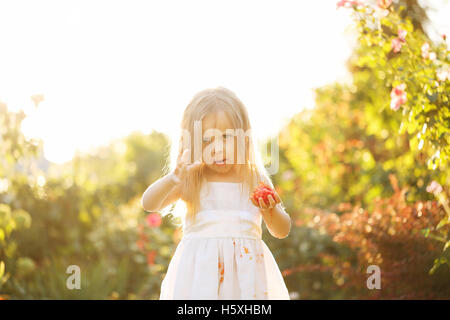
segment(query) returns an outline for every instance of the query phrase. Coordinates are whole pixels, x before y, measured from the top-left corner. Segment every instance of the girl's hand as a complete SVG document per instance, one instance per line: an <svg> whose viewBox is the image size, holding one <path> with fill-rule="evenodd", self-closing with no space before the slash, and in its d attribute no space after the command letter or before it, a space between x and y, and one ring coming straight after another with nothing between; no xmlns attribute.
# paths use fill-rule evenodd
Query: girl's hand
<svg viewBox="0 0 450 320"><path fill-rule="evenodd" d="M273 195L268 195L267 198L269 202L269 205L267 205L262 197L259 197L257 202L252 195L250 198L250 199L255 206L264 211L269 210L273 208L279 203L281 202L281 200L277 193L274 190L274 197L271 196Z"/></svg>
<svg viewBox="0 0 450 320"><path fill-rule="evenodd" d="M171 176L173 180L176 184L180 184L187 176L192 170L196 170L204 165L201 161L197 161L191 164L189 164L190 154L190 150L186 149L184 151L182 150L181 149L177 159L177 164L176 168L172 171Z"/></svg>

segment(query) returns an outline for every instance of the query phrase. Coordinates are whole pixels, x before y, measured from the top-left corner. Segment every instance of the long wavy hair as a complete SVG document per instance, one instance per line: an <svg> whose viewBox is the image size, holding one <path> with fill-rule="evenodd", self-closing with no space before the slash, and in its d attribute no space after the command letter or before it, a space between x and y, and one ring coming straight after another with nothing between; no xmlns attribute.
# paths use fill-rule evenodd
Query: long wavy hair
<svg viewBox="0 0 450 320"><path fill-rule="evenodd" d="M238 165L238 173L242 182L242 192L247 192L248 196L257 185L259 181L264 181L273 187L271 180L263 164L260 153L256 151L254 146L250 122L247 109L238 97L230 90L220 86L215 88L208 88L197 93L192 99L184 111L181 122L180 128L181 133L179 139L173 139L170 151L170 156L164 170L164 174L167 174L176 167L178 155L183 148L187 148L192 151L194 150L194 139L184 139L183 133L188 133L190 137L194 137L194 123L197 121L202 121L206 115L220 111L225 112L231 121L234 129L241 129L246 133L245 140L245 146L241 146L245 152L245 163ZM200 191L203 183L205 183L204 171L201 167L200 169L192 171L184 181L181 190L181 198L174 204L163 209L163 215L170 213L174 216L193 221L200 206ZM195 152L190 152L190 163L194 163ZM238 139L238 144L244 141Z"/></svg>

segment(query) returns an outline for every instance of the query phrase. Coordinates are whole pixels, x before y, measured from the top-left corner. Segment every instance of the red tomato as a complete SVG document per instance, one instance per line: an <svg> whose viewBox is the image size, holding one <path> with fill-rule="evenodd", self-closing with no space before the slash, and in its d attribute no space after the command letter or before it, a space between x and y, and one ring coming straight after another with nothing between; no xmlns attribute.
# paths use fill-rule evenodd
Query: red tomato
<svg viewBox="0 0 450 320"><path fill-rule="evenodd" d="M270 205L269 199L268 198L268 194L269 196L270 194L275 201L275 194L274 190L269 187L269 186L262 182L259 182L259 184L255 189L252 194L253 199L258 203L259 202L258 198L263 198L263 201L267 204L265 205Z"/></svg>

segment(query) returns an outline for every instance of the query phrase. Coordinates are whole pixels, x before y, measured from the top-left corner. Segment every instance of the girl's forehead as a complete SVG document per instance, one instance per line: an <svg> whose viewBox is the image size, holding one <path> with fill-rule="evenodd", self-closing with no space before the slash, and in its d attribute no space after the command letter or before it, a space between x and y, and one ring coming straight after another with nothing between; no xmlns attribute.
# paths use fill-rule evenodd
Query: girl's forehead
<svg viewBox="0 0 450 320"><path fill-rule="evenodd" d="M202 130L204 131L210 129L216 129L224 131L227 129L234 129L233 124L228 115L223 111L217 111L217 112L205 115L205 116L202 121Z"/></svg>

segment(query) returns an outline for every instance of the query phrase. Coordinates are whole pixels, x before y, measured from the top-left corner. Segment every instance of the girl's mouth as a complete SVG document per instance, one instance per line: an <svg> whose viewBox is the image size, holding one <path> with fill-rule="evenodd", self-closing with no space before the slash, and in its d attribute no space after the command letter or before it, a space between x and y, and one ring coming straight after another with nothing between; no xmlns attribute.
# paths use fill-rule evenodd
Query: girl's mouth
<svg viewBox="0 0 450 320"><path fill-rule="evenodd" d="M213 163L218 166L222 166L226 165L226 160L224 159L220 160L217 160Z"/></svg>

